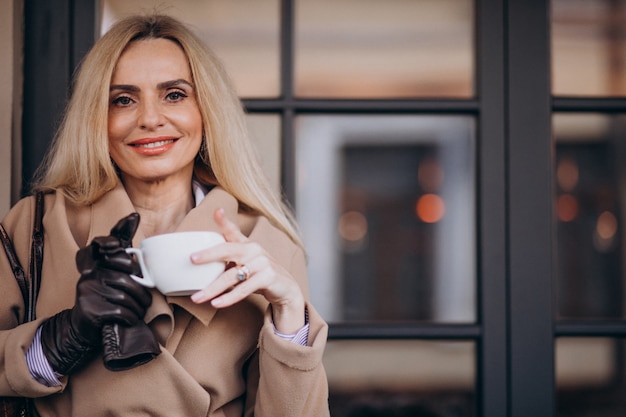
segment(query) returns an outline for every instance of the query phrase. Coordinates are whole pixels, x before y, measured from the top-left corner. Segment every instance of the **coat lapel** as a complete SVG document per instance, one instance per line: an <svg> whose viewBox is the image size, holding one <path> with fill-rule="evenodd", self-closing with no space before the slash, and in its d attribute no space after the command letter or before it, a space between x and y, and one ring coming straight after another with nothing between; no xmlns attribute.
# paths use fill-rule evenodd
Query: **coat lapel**
<svg viewBox="0 0 626 417"><path fill-rule="evenodd" d="M93 205L91 222L88 241L89 243L94 237L109 235L112 228L119 220L136 211L121 182L118 182L117 186L112 190L107 193ZM133 246L137 246L143 239L144 235L141 230L141 223L133 240Z"/></svg>

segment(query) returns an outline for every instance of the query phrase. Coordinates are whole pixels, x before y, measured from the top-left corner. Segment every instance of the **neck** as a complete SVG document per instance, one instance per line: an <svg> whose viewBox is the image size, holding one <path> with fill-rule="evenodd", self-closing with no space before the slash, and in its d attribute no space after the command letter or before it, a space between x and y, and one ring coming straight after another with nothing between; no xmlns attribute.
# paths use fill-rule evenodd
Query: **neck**
<svg viewBox="0 0 626 417"><path fill-rule="evenodd" d="M140 227L146 237L175 231L184 218L195 205L190 178L150 182L130 181L124 181L125 188L133 205L140 216Z"/></svg>

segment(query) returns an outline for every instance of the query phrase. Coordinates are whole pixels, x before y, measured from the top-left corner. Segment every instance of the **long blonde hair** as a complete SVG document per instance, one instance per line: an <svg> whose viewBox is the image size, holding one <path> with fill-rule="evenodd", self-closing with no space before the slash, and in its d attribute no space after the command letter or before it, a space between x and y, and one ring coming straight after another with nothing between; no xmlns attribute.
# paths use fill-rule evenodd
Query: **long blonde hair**
<svg viewBox="0 0 626 417"><path fill-rule="evenodd" d="M194 175L200 182L221 186L238 200L244 209L263 214L302 248L302 241L293 214L283 198L273 190L258 161L249 139L242 105L221 63L196 35L181 22L169 16L155 14L144 16L132 16L119 21L98 40L82 62L74 81L73 92L60 127L56 134L51 147L37 173L34 188L41 190L56 190L77 204L91 204L116 186L119 180L115 167L109 155L107 124L110 82L119 58L129 43L142 39L163 38L176 42L187 56L203 121L203 145L195 163Z"/></svg>

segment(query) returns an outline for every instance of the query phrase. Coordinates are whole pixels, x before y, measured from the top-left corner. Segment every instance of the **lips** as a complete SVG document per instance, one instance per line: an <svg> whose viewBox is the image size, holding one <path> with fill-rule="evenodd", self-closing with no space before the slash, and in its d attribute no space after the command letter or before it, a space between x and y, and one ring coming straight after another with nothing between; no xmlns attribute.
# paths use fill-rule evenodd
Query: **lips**
<svg viewBox="0 0 626 417"><path fill-rule="evenodd" d="M129 144L135 151L143 155L150 156L158 155L163 153L167 151L174 146L178 138L168 137L156 137L154 138L144 138L134 141Z"/></svg>
<svg viewBox="0 0 626 417"><path fill-rule="evenodd" d="M166 145L175 141L174 139L169 139L171 140L162 140L153 142L145 143L134 143L130 145L133 146L141 148L155 148L157 147Z"/></svg>

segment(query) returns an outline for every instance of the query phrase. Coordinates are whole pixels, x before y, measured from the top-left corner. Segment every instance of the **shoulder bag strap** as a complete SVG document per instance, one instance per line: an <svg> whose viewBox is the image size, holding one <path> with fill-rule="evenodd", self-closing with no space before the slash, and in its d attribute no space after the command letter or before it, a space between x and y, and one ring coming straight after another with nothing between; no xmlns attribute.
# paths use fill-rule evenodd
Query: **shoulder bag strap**
<svg viewBox="0 0 626 417"><path fill-rule="evenodd" d="M23 269L15 252L14 246L3 225L0 223L0 239L2 240L2 244L15 278L19 286L25 305L25 310L29 310L28 299L29 287L28 279ZM27 316L26 312L24 316Z"/></svg>
<svg viewBox="0 0 626 417"><path fill-rule="evenodd" d="M30 307L27 311L26 321L31 321L35 319L35 308L40 286L41 278L41 274L44 252L43 253L44 245L43 214L44 214L44 192L37 192L35 196L35 210L33 228L31 242L30 267L30 285L28 297L28 304Z"/></svg>
<svg viewBox="0 0 626 417"><path fill-rule="evenodd" d="M24 322L30 321L35 318L35 305L39 290L43 257L43 227L42 223L44 207L44 196L42 192L38 192L35 196L35 210L31 248L30 265L30 279L26 274L16 254L14 246L3 225L0 222L0 239L12 270L21 292L25 306L25 313Z"/></svg>

